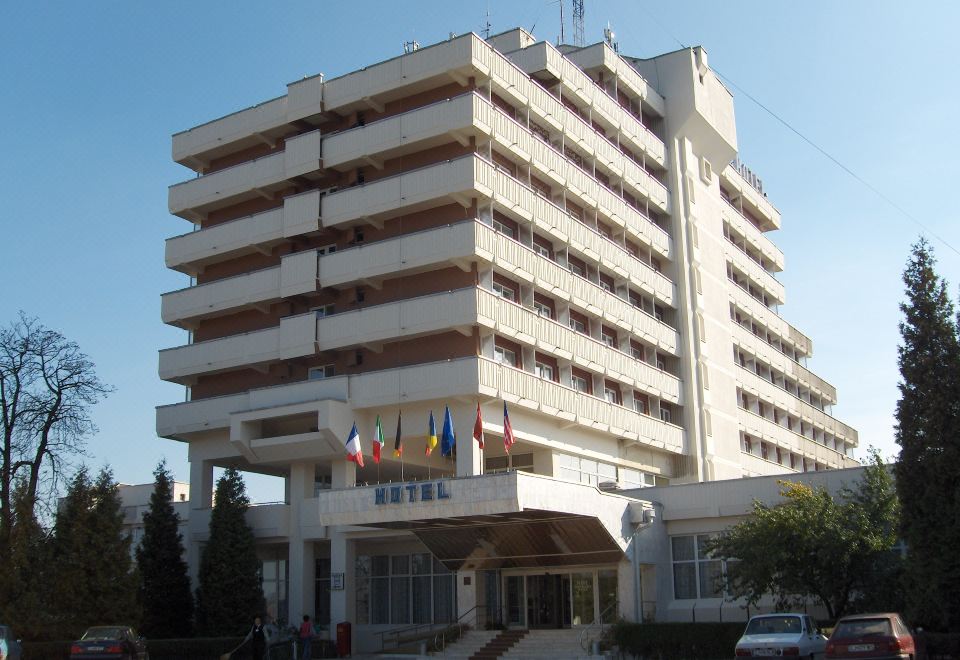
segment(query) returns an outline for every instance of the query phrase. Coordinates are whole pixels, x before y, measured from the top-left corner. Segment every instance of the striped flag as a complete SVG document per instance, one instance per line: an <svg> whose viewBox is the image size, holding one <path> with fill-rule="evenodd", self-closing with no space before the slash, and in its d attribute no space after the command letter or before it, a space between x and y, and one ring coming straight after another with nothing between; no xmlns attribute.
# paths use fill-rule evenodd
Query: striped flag
<svg viewBox="0 0 960 660"><path fill-rule="evenodd" d="M425 455L430 456L433 450L437 446L438 441L434 416L432 410L430 412L428 424L428 433L425 450Z"/></svg>
<svg viewBox="0 0 960 660"><path fill-rule="evenodd" d="M385 440L382 428L380 416L377 414L375 426L375 436L373 444L373 455L375 463L379 464L380 462L382 449L385 443Z"/></svg>
<svg viewBox="0 0 960 660"><path fill-rule="evenodd" d="M398 416L395 440L394 452L394 456L398 458L402 456L403 449L401 437L402 437L401 430L401 424L402 412L398 411Z"/></svg>
<svg viewBox="0 0 960 660"><path fill-rule="evenodd" d="M356 423L354 422L352 429L346 442L347 459L353 461L362 468L364 465L362 451Z"/></svg>
<svg viewBox="0 0 960 660"><path fill-rule="evenodd" d="M515 444L515 438L509 418L506 402L504 402L504 442L505 452L508 453L512 445Z"/></svg>
<svg viewBox="0 0 960 660"><path fill-rule="evenodd" d="M477 410L476 419L473 431L473 439L477 441L480 449L484 450L484 434L483 430L481 410L479 402L477 404Z"/></svg>

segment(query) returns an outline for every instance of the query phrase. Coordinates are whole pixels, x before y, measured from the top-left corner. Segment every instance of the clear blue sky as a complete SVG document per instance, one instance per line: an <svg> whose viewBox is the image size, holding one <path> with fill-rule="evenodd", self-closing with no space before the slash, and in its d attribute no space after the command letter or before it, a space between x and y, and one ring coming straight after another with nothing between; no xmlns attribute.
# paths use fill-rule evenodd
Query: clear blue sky
<svg viewBox="0 0 960 660"><path fill-rule="evenodd" d="M101 432L89 442L88 464L110 464L123 483L147 482L158 459L166 456L178 479L189 480L185 445L155 437L154 406L183 400L183 389L157 380L157 349L185 343L185 333L160 323L160 293L187 285L186 277L163 268L164 239L190 229L186 222L167 213L167 186L191 176L170 160L170 134L284 93L286 83L323 71L329 78L399 54L404 41L436 42L455 32L481 31L488 6L493 32L532 25L537 38L554 41L559 31L559 5L544 0L315 2L65 1L5 3L0 12L0 174L2 241L0 264L0 323L7 324L20 308L79 343L117 391L93 411ZM711 65L898 203L953 246L960 246L952 199L958 147L954 120L958 99L955 48L960 3L912 4L891 1L723 2L585 0L587 41L599 41L609 20L625 54L648 57L686 45L704 45ZM898 377L896 359L902 267L921 229L873 195L734 89L741 157L763 178L766 191L783 214L783 229L772 236L785 253L787 302L780 312L814 340L813 369L839 388L840 402L834 413L860 430L861 453L874 444L889 458L896 453L892 427ZM935 240L941 270L955 294L960 277L960 256ZM275 484L251 483L255 499L276 499L283 494Z"/></svg>

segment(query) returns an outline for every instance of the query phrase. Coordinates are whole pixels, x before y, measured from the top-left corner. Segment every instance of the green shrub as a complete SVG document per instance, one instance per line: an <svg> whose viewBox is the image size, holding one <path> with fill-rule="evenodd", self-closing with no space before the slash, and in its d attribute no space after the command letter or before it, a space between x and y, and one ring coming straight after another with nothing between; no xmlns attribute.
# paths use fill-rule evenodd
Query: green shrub
<svg viewBox="0 0 960 660"><path fill-rule="evenodd" d="M741 636L745 626L744 622L728 623L644 623L640 624L621 621L613 625L609 633L611 642L619 647L620 651L631 656L661 660L708 660L733 657L735 645Z"/></svg>

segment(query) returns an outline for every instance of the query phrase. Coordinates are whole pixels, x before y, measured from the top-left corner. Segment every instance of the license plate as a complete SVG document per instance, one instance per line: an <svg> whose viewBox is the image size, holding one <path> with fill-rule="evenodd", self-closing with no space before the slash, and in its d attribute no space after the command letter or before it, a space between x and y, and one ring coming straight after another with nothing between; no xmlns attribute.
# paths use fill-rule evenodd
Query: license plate
<svg viewBox="0 0 960 660"><path fill-rule="evenodd" d="M91 646L86 648L88 649L86 650L93 652L101 652L106 648L102 646Z"/></svg>
<svg viewBox="0 0 960 660"><path fill-rule="evenodd" d="M755 649L753 652L753 656L767 657L776 656L777 653L775 649Z"/></svg>
<svg viewBox="0 0 960 660"><path fill-rule="evenodd" d="M858 652L873 651L875 647L874 644L857 644L848 646L848 652Z"/></svg>

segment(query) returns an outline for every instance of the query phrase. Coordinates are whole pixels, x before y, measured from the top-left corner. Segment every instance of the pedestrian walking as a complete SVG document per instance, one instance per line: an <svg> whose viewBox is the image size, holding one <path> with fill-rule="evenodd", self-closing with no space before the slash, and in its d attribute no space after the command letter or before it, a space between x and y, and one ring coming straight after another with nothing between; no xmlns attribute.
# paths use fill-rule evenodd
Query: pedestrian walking
<svg viewBox="0 0 960 660"><path fill-rule="evenodd" d="M299 631L299 637L302 647L302 660L310 660L312 657L312 647L313 629L309 615L303 615L303 621L301 624Z"/></svg>

